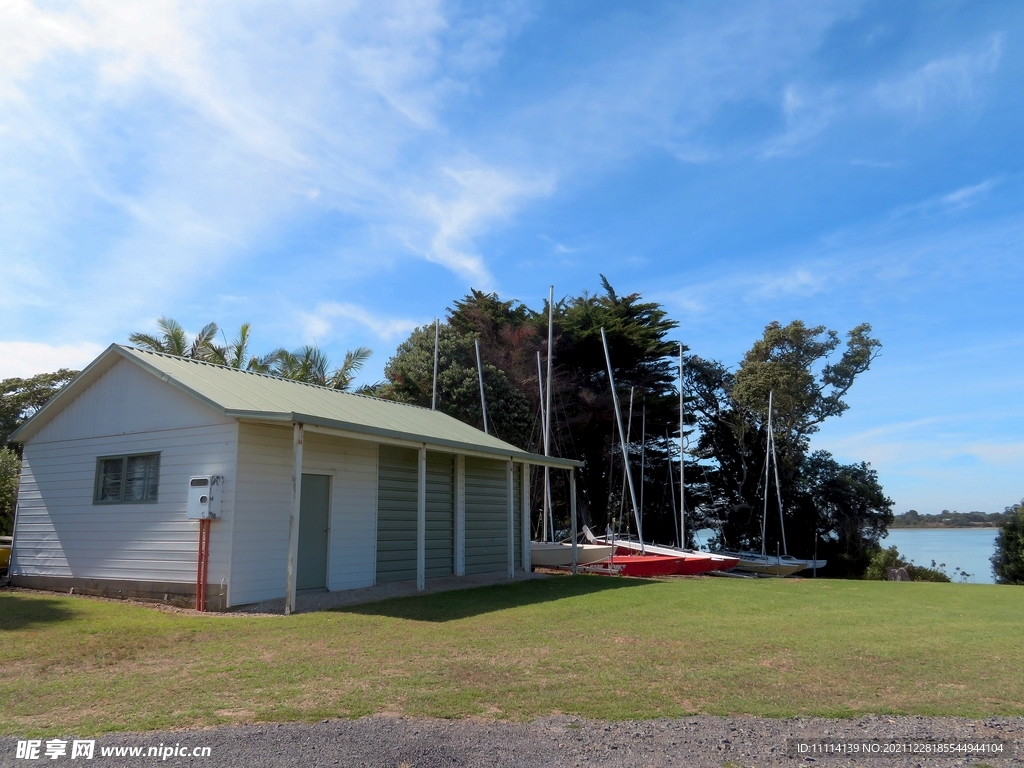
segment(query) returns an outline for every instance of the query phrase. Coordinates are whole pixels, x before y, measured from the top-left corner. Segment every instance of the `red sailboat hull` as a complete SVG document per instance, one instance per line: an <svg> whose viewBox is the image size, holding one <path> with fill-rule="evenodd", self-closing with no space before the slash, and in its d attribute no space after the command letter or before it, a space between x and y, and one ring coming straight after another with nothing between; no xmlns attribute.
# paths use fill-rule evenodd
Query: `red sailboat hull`
<svg viewBox="0 0 1024 768"><path fill-rule="evenodd" d="M614 555L611 559L613 567L617 567L622 575L628 576L643 577L675 575L679 575L680 570L685 564L685 558L660 555L648 555L632 553Z"/></svg>

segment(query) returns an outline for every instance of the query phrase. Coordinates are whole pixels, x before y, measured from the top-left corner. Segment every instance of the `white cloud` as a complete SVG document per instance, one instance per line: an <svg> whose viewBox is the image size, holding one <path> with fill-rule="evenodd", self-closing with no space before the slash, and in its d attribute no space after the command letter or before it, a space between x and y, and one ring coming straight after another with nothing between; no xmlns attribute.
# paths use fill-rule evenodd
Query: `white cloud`
<svg viewBox="0 0 1024 768"><path fill-rule="evenodd" d="M938 214L949 214L966 209L984 201L992 188L999 184L999 179L994 178L985 180L976 184L964 186L950 192L934 196L920 202L896 208L889 217L894 221L912 215L930 216Z"/></svg>
<svg viewBox="0 0 1024 768"><path fill-rule="evenodd" d="M730 312L737 305L764 304L771 301L795 297L808 297L825 291L834 283L842 280L844 269L824 260L772 271L753 272L749 270L741 270L729 275L704 282L694 283L660 296L655 293L654 297L667 302L671 307L693 314L720 313L728 307Z"/></svg>
<svg viewBox="0 0 1024 768"><path fill-rule="evenodd" d="M782 110L786 119L787 127L783 134L770 140L762 152L762 156L767 158L794 154L807 148L812 141L828 127L838 110L835 104L835 93L829 92L811 95L792 84L784 89L782 97Z"/></svg>
<svg viewBox="0 0 1024 768"><path fill-rule="evenodd" d="M0 341L0 378L26 378L41 373L52 372L62 368L81 369L99 355L104 347L90 343L55 345L37 342L13 341Z"/></svg>
<svg viewBox="0 0 1024 768"><path fill-rule="evenodd" d="M960 209L968 207L975 204L985 197L997 182L995 179L990 179L980 183L964 187L943 196L940 201L950 209Z"/></svg>
<svg viewBox="0 0 1024 768"><path fill-rule="evenodd" d="M0 213L8 246L0 305L60 307L53 318L73 313L76 325L98 331L136 319L155 303L166 306L190 300L198 283L216 291L216 276L230 274L233 263L299 210L351 214L373 228L377 253L361 254L371 269L387 264L402 247L471 281L494 282L482 256L474 251L473 241L533 197L549 194L551 182L495 170L488 162L462 163L445 138L439 111L485 68L493 65L526 16L516 5L475 18L457 19L437 0L400 0L289 7L282 15L268 8L163 0L147 3L79 0L48 11L23 0L16 0L0 26L0 101L5 110L0 147ZM108 296L112 275L138 290L120 290L117 301L87 299ZM409 146L430 137L430 148L410 163ZM87 241L85 254L69 241Z"/></svg>
<svg viewBox="0 0 1024 768"><path fill-rule="evenodd" d="M330 302L318 305L315 312L303 315L307 334L314 338L321 339L333 333L334 329L333 319L340 318L368 329L381 340L390 342L409 333L421 323L405 318L386 317L357 304Z"/></svg>
<svg viewBox="0 0 1024 768"><path fill-rule="evenodd" d="M1003 34L992 35L984 47L974 52L934 59L913 72L902 77L878 84L873 94L880 105L892 110L922 114L930 110L970 103L976 96L980 79L996 70L1002 56Z"/></svg>
<svg viewBox="0 0 1024 768"><path fill-rule="evenodd" d="M555 186L553 177L523 178L481 165L461 169L445 168L445 173L453 183L447 195L430 194L420 198L419 202L425 218L434 226L428 247L422 250L427 259L444 265L482 289L492 288L494 282L481 257L472 252L472 240L495 222L507 219L524 200L550 195Z"/></svg>

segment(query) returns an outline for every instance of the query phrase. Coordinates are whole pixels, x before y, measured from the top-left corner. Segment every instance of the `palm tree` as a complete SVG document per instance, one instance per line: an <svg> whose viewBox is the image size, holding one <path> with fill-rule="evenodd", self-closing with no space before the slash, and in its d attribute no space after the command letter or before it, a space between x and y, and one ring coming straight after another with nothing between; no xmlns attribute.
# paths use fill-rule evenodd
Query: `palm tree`
<svg viewBox="0 0 1024 768"><path fill-rule="evenodd" d="M345 391L349 390L356 375L373 353L368 347L359 347L346 353L342 365L333 371L329 358L316 345L306 345L293 352L280 348L262 356L250 355L248 350L252 328L251 323L242 323L235 339L220 346L214 343L219 327L212 322L203 327L190 342L187 333L178 322L170 318L161 317L157 322L160 334L132 333L128 340L138 347L152 351L214 363L237 369L242 369Z"/></svg>
<svg viewBox="0 0 1024 768"><path fill-rule="evenodd" d="M372 354L372 350L366 347L360 347L347 352L341 366L333 371L328 357L316 345L306 345L292 353L282 349L275 352L276 358L273 367L273 374L288 379L346 391L350 388L355 376Z"/></svg>
<svg viewBox="0 0 1024 768"><path fill-rule="evenodd" d="M215 347L214 361L231 368L247 370L260 373L270 373L282 350L276 350L261 357L256 355L249 356L248 350L252 326L247 322L241 325L237 336L232 342L222 347Z"/></svg>
<svg viewBox="0 0 1024 768"><path fill-rule="evenodd" d="M171 318L161 317L156 321L161 333L155 336L147 333L133 333L128 337L131 343L141 348L156 352L199 360L216 362L218 355L217 347L213 343L219 328L212 322L203 327L190 342L187 334L181 325Z"/></svg>

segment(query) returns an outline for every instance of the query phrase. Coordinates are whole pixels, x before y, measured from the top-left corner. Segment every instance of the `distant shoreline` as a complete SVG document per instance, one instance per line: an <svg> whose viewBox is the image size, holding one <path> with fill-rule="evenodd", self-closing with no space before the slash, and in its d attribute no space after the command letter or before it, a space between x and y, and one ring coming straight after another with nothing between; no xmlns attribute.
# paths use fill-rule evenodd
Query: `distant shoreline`
<svg viewBox="0 0 1024 768"><path fill-rule="evenodd" d="M915 525L901 525L893 524L888 527L888 530L940 530L944 529L955 530L998 530L999 526L990 525L986 524L982 525L951 525L937 524Z"/></svg>

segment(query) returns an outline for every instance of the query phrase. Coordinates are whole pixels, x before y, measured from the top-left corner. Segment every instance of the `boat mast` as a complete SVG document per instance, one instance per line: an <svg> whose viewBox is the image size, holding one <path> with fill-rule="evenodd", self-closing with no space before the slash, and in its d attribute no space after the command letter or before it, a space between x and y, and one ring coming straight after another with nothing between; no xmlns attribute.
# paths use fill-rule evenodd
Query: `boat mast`
<svg viewBox="0 0 1024 768"><path fill-rule="evenodd" d="M766 552L766 524L770 476L769 477L770 468L771 428L772 406L772 401L773 393L770 391L767 426L768 436L768 441L766 445L765 470L764 505L762 519L762 543L761 552L762 556L767 557Z"/></svg>
<svg viewBox="0 0 1024 768"><path fill-rule="evenodd" d="M783 555L788 555L784 527L782 499L781 498L781 489L779 481L777 458L775 448L775 441L773 431L770 430L769 434L771 446L771 453L776 487L776 491L780 521L780 527Z"/></svg>
<svg viewBox="0 0 1024 768"><path fill-rule="evenodd" d="M680 523L679 527L680 535L679 547L685 549L685 459L684 436L684 407L683 384L683 346L680 342L679 349L679 380L680 434L679 442L680 448Z"/></svg>
<svg viewBox="0 0 1024 768"><path fill-rule="evenodd" d="M634 399L635 387L631 387L629 406L629 414L627 419L626 436L626 445L624 452L626 459L624 463L622 485L620 492L620 505L617 529L620 534L623 526L623 516L627 483L629 445L631 441L631 434L632 419L634 408ZM625 527L628 537L628 522Z"/></svg>
<svg viewBox="0 0 1024 768"><path fill-rule="evenodd" d="M485 434L489 434L486 405L482 372L482 367L478 337L475 341L476 356L477 360L479 382L481 402L483 418L483 425Z"/></svg>
<svg viewBox="0 0 1024 768"><path fill-rule="evenodd" d="M435 319L435 341L434 348L433 371L432 396L431 411L436 410L437 390L438 365L439 351L439 319Z"/></svg>
<svg viewBox="0 0 1024 768"><path fill-rule="evenodd" d="M666 427L666 453L669 457L668 466L668 478L670 489L670 498L672 506L674 525L676 528L677 540L681 542L680 529L680 519L677 515L678 511L675 497L674 480L674 469L672 465L670 454L670 440L668 430ZM680 542L680 548L682 548L682 544Z"/></svg>
<svg viewBox="0 0 1024 768"><path fill-rule="evenodd" d="M542 435L546 432L546 417L544 403L544 389L542 367L541 354L538 349L537 356L538 384L539 388ZM547 541L549 497L545 493L542 500L542 526L541 541Z"/></svg>
<svg viewBox="0 0 1024 768"><path fill-rule="evenodd" d="M640 519L642 520L644 507L645 465L646 422L646 403L644 399L642 407L642 428L641 449L640 498L639 511L640 509Z"/></svg>
<svg viewBox="0 0 1024 768"><path fill-rule="evenodd" d="M552 398L552 358L553 336L553 284L549 289L548 343L547 348L547 369L546 373L547 383L545 395L544 424L544 451L546 457L550 456L550 437ZM550 466L544 465L544 479L546 514L550 516L551 530L551 541L554 542L553 511L551 507L551 497Z"/></svg>
<svg viewBox="0 0 1024 768"><path fill-rule="evenodd" d="M612 395L617 427L618 427L624 462L626 466L626 476L630 493L630 497L636 521L641 548L641 553L645 555L645 549L640 520L637 511L636 495L631 474L628 470L628 456L623 429L620 409L614 381L613 373L605 331L602 326L601 332Z"/></svg>

